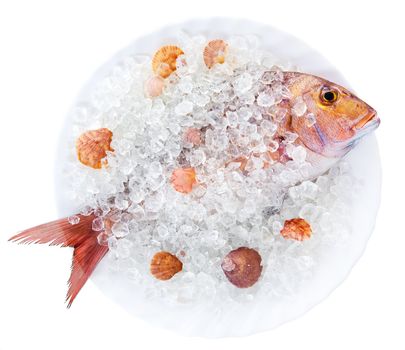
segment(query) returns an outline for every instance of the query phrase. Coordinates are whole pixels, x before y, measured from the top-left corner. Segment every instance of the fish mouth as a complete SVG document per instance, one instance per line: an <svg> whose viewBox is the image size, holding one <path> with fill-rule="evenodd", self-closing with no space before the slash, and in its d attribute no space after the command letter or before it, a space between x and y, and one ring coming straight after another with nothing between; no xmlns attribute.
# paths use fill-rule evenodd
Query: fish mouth
<svg viewBox="0 0 405 350"><path fill-rule="evenodd" d="M380 119L377 117L377 113L374 109L370 109L369 113L355 124L354 129L358 131L366 129L367 131L372 130L373 130L378 127L380 123Z"/></svg>
<svg viewBox="0 0 405 350"><path fill-rule="evenodd" d="M341 143L341 146L338 151L334 151L341 157L347 153L356 146L363 137L376 129L380 125L380 120L377 115L376 111L370 108L370 112L364 117L360 119L354 127L355 134L353 138L349 142L345 142Z"/></svg>

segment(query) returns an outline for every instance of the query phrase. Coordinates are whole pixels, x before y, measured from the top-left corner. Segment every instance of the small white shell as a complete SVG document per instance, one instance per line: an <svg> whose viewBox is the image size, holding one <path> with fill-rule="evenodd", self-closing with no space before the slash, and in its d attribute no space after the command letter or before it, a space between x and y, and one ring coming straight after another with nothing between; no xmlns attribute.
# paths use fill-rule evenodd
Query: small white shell
<svg viewBox="0 0 405 350"><path fill-rule="evenodd" d="M159 76L154 76L146 80L144 87L146 96L151 97L151 98L159 96L162 94L164 87L164 79Z"/></svg>

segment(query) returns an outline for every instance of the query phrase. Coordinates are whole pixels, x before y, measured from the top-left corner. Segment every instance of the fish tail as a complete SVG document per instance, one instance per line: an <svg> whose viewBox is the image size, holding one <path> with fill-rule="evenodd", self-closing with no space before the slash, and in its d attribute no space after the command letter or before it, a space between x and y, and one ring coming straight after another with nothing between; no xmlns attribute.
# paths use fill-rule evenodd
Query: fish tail
<svg viewBox="0 0 405 350"><path fill-rule="evenodd" d="M94 234L84 241L74 249L72 265L72 271L69 279L68 286L69 286L66 298L67 306L69 308L80 291L99 263L109 250L108 246L100 245L97 240L97 235Z"/></svg>
<svg viewBox="0 0 405 350"><path fill-rule="evenodd" d="M55 245L74 248L71 274L68 283L68 290L66 300L68 309L98 264L108 251L108 247L100 245L97 240L97 233L92 230L92 223L94 219L94 215L87 216L79 215L80 220L78 224L71 225L66 217L55 221L37 226L23 231L9 239L10 241L22 244L44 244Z"/></svg>

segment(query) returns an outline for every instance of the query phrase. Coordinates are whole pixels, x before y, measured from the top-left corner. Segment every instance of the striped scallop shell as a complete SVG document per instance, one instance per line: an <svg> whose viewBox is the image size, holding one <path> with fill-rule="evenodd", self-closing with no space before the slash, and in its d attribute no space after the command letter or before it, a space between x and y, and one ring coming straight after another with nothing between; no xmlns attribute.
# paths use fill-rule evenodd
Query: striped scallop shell
<svg viewBox="0 0 405 350"><path fill-rule="evenodd" d="M192 145L197 146L201 145L202 141L202 139L201 130L196 128L190 128L186 130L183 136L183 141Z"/></svg>
<svg viewBox="0 0 405 350"><path fill-rule="evenodd" d="M174 170L170 179L170 181L174 189L178 192L186 194L190 193L195 185L197 184L196 173L195 169L191 167L187 168L178 168Z"/></svg>
<svg viewBox="0 0 405 350"><path fill-rule="evenodd" d="M106 151L113 151L110 145L112 140L112 133L109 129L105 128L100 129L88 131L79 136L76 142L77 155L80 162L85 165L95 169L100 169L102 165L108 163L103 161L107 154Z"/></svg>
<svg viewBox="0 0 405 350"><path fill-rule="evenodd" d="M156 278L160 280L167 280L171 279L174 275L182 270L183 265L181 261L174 255L168 252L162 251L155 254L152 259L150 266L150 270L152 275Z"/></svg>
<svg viewBox="0 0 405 350"><path fill-rule="evenodd" d="M170 76L176 69L176 61L179 56L185 54L179 47L172 45L168 45L160 48L155 54L152 60L152 68L154 73L162 77L162 78L166 78Z"/></svg>
<svg viewBox="0 0 405 350"><path fill-rule="evenodd" d="M290 239L300 241L306 240L311 237L312 231L310 224L305 220L301 218L293 218L293 219L285 221L284 226L280 233L286 239Z"/></svg>
<svg viewBox="0 0 405 350"><path fill-rule="evenodd" d="M212 68L215 64L222 64L224 63L228 45L224 40L219 39L217 40L213 40L208 43L205 48L203 54L204 61L206 65L208 68Z"/></svg>

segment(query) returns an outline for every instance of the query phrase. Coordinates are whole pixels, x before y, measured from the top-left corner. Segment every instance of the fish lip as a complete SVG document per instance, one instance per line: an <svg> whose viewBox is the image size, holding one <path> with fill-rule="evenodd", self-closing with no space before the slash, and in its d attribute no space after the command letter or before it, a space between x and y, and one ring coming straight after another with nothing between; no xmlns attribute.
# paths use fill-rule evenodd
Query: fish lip
<svg viewBox="0 0 405 350"><path fill-rule="evenodd" d="M370 133L376 129L380 124L380 119L377 115L377 113L374 109L370 108L370 112L357 123L353 128L355 132L354 137L348 141L344 141L336 142L333 147L324 149L322 154L328 157L338 158L342 158L344 156L356 146L364 136Z"/></svg>
<svg viewBox="0 0 405 350"><path fill-rule="evenodd" d="M365 123L362 128L358 130L359 134L363 135L371 132L378 128L381 122L380 117L379 119L375 113L374 116Z"/></svg>
<svg viewBox="0 0 405 350"><path fill-rule="evenodd" d="M358 131L365 129L369 130L370 125L377 127L380 123L380 119L378 118L377 113L374 109L370 108L369 114L368 112L367 115L362 118L355 124L354 129Z"/></svg>
<svg viewBox="0 0 405 350"><path fill-rule="evenodd" d="M353 139L346 143L342 143L343 148L340 148L340 156L346 154L356 146L364 136L368 134L377 129L380 124L381 120L377 116L376 111L372 110L366 117L362 118L362 121L366 118L366 122L363 122L363 125L359 129L355 127L354 129L356 133Z"/></svg>

